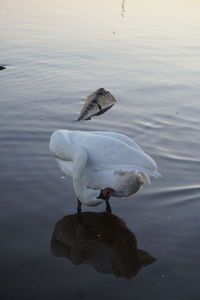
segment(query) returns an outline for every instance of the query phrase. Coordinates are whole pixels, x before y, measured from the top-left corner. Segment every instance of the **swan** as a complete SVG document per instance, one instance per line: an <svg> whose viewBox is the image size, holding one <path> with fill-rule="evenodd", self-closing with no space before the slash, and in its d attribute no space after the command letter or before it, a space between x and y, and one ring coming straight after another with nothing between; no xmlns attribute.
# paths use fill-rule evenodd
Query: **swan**
<svg viewBox="0 0 200 300"><path fill-rule="evenodd" d="M72 177L74 189L78 202L77 211L81 213L81 204L89 206L96 206L106 201L106 211L111 212L109 201L110 196L119 197L127 197L137 192L143 186L145 182L150 183L149 175L158 178L161 176L159 172L155 161L147 154L143 151L141 147L128 137L122 134L114 132L94 131L80 131L56 130L51 137L49 146L50 150L56 158L61 170L68 176Z"/></svg>

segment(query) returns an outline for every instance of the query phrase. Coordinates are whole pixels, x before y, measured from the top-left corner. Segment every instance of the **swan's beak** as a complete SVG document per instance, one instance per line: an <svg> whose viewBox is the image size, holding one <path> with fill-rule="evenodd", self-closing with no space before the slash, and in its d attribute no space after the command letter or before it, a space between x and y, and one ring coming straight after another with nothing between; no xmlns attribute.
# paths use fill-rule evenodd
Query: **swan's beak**
<svg viewBox="0 0 200 300"><path fill-rule="evenodd" d="M114 190L110 188L106 188L106 189L101 190L100 195L96 198L100 199L107 200L109 199L112 192L114 192Z"/></svg>

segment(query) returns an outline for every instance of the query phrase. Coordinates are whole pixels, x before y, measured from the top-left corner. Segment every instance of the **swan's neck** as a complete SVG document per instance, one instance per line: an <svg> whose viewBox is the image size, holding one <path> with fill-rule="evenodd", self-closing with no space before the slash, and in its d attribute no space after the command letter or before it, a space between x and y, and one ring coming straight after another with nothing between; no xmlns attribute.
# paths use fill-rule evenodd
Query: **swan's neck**
<svg viewBox="0 0 200 300"><path fill-rule="evenodd" d="M75 192L78 199L82 202L83 195L86 194L86 189L84 185L83 180L81 177L76 177L74 178L73 176L73 183Z"/></svg>
<svg viewBox="0 0 200 300"><path fill-rule="evenodd" d="M73 178L76 182L77 180L81 183L84 173L85 168L87 163L88 157L86 150L82 148L78 147L76 148L78 149L74 149L75 151L73 162Z"/></svg>
<svg viewBox="0 0 200 300"><path fill-rule="evenodd" d="M74 159L73 170L73 182L74 188L76 195L81 202L87 205L91 206L95 206L103 202L103 200L101 199L97 199L100 193L100 190L94 190L90 188L89 189L85 183L84 176L84 172L87 164L88 158L87 152L84 148L80 148L76 150L76 154Z"/></svg>
<svg viewBox="0 0 200 300"><path fill-rule="evenodd" d="M83 176L73 177L73 183L75 192L78 199L83 203L90 206L95 206L103 202L103 200L101 199L97 199L100 193L100 190L94 190L90 188L87 187L84 181Z"/></svg>
<svg viewBox="0 0 200 300"><path fill-rule="evenodd" d="M75 153L73 163L73 182L75 191L78 198L80 198L81 194L84 193L85 188L84 181L84 170L86 167L87 162L88 158L87 151L86 153L85 149L77 147L79 148L77 149L76 149L74 153Z"/></svg>

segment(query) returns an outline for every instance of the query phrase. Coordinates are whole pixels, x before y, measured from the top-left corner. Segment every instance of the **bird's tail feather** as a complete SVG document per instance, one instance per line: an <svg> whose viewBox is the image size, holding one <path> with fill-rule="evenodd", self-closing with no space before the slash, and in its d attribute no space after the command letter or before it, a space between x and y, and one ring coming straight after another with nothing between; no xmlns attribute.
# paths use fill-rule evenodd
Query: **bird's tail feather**
<svg viewBox="0 0 200 300"><path fill-rule="evenodd" d="M147 175L157 178L159 178L163 176L156 170L152 170L145 168L136 166L136 171L144 174Z"/></svg>

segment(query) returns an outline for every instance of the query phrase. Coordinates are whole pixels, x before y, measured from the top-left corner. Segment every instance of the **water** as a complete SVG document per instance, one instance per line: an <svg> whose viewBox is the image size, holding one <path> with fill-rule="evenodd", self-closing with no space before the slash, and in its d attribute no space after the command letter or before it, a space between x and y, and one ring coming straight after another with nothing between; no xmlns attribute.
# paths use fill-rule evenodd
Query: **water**
<svg viewBox="0 0 200 300"><path fill-rule="evenodd" d="M200 297L199 284L200 268L199 251L200 245L199 198L200 194L199 175L199 121L200 39L200 1L122 1L49 1L45 0L35 1L1 1L0 23L1 45L0 64L5 65L7 69L0 71L1 100L0 137L0 156L1 166L0 181L1 207L0 211L1 253L1 299L98 299L161 299L196 300ZM48 148L50 134L56 129L117 131L128 135L156 160L163 177L127 199L113 199L111 203L114 215L123 220L136 239L138 247L157 260L140 269L131 280L112 271L109 260L116 248L115 238L110 245L105 241L95 244L96 258L87 257L77 261L68 253L69 258L54 256L51 250L51 241L56 223L64 217L75 214L76 201L70 178L64 178ZM103 115L86 122L76 123L84 98L100 86L108 90L117 98L117 104ZM105 209L102 205L96 208L85 207L83 211L99 213ZM84 239L86 249L93 243L93 237ZM125 267L118 257L115 262L120 270ZM75 232L73 228L70 237L73 241ZM61 256L68 254L61 248ZM131 253L126 256L131 261Z"/></svg>

